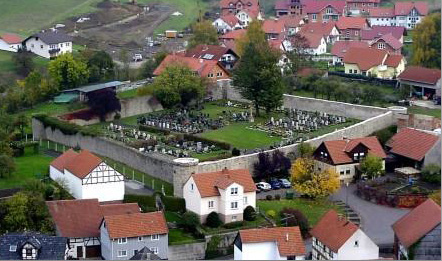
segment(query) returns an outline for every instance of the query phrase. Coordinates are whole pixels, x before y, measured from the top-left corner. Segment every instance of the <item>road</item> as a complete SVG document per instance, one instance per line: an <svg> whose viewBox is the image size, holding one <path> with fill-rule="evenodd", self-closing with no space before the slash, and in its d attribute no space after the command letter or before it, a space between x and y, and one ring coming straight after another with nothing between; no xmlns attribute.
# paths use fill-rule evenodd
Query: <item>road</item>
<svg viewBox="0 0 442 261"><path fill-rule="evenodd" d="M348 189L348 200L347 204L361 217L362 227L365 233L379 246L391 246L394 241L394 234L391 225L397 221L400 218L409 212L411 210L405 209L393 208L379 205L369 202L360 198L354 193L357 185L351 184L348 188L344 186L335 194L330 197L331 200L339 200L346 202L347 189Z"/></svg>

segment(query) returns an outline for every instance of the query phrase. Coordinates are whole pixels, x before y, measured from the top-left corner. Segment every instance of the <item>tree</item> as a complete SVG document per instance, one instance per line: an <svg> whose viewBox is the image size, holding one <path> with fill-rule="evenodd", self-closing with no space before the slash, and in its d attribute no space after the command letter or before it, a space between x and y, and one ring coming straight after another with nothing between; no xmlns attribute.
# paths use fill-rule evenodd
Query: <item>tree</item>
<svg viewBox="0 0 442 261"><path fill-rule="evenodd" d="M140 72L142 77L145 78L151 78L154 76L153 73L154 71L157 66L157 64L154 59L148 59L148 60L144 62L141 68L141 70Z"/></svg>
<svg viewBox="0 0 442 261"><path fill-rule="evenodd" d="M11 156L4 154L0 154L0 178L4 178L6 175L10 175L9 176L14 172L15 168L15 164Z"/></svg>
<svg viewBox="0 0 442 261"><path fill-rule="evenodd" d="M383 159L374 155L368 154L360 163L360 169L363 175L365 175L369 178L373 179L377 177L382 174L383 170Z"/></svg>
<svg viewBox="0 0 442 261"><path fill-rule="evenodd" d="M378 87L369 85L364 87L362 93L363 91L362 97L365 104L373 104L375 101L380 100L381 96L381 93Z"/></svg>
<svg viewBox="0 0 442 261"><path fill-rule="evenodd" d="M103 51L98 51L93 53L93 54L87 62L87 64L90 74L89 78L89 82L93 82L104 81L109 80L114 78L115 74L114 67L114 63L111 56L107 52Z"/></svg>
<svg viewBox="0 0 442 261"><path fill-rule="evenodd" d="M413 31L413 36L412 53L411 64L421 66L432 68L441 68L441 13L434 13L427 16L417 25Z"/></svg>
<svg viewBox="0 0 442 261"><path fill-rule="evenodd" d="M255 163L253 168L254 174L253 176L257 179L266 179L270 177L272 170L271 164L272 166L270 155L267 153L262 152L258 154L258 162Z"/></svg>
<svg viewBox="0 0 442 261"><path fill-rule="evenodd" d="M272 174L272 176L281 177L288 177L291 166L291 162L289 158L285 156L283 152L279 150L275 150L272 154L272 164L271 164L273 169Z"/></svg>
<svg viewBox="0 0 442 261"><path fill-rule="evenodd" d="M285 218L285 220L282 220L282 224L284 224L289 227L294 226L299 226L301 233L303 238L306 238L308 234L310 228L308 220L302 212L296 209L292 208L284 207L280 212L280 214L281 218Z"/></svg>
<svg viewBox="0 0 442 261"><path fill-rule="evenodd" d="M308 143L302 142L298 145L297 149L299 156L299 157L303 158L310 157L312 156L315 149Z"/></svg>
<svg viewBox="0 0 442 261"><path fill-rule="evenodd" d="M17 53L12 57L14 63L17 69L17 72L22 76L26 77L35 67L35 65L32 58L32 53L27 51L23 49L19 49Z"/></svg>
<svg viewBox="0 0 442 261"><path fill-rule="evenodd" d="M422 175L422 180L430 183L439 184L441 183L441 167L438 165L434 164L430 164L426 166L422 169L421 177Z"/></svg>
<svg viewBox="0 0 442 261"><path fill-rule="evenodd" d="M197 214L193 212L189 211L188 211L183 214L180 225L187 231L190 232L195 232L196 228L200 225L200 220Z"/></svg>
<svg viewBox="0 0 442 261"><path fill-rule="evenodd" d="M219 217L218 213L214 211L213 211L207 216L206 221L206 225L209 227L215 228L220 226L222 223L222 222Z"/></svg>
<svg viewBox="0 0 442 261"><path fill-rule="evenodd" d="M251 206L247 206L244 210L244 215L243 213L244 219L244 220L248 221L252 221L256 220L257 215L255 209Z"/></svg>
<svg viewBox="0 0 442 261"><path fill-rule="evenodd" d="M99 116L101 121L105 121L106 114L117 111L121 111L121 104L114 91L107 89L100 90L88 93L87 97L89 98L87 102L90 108L93 112Z"/></svg>
<svg viewBox="0 0 442 261"><path fill-rule="evenodd" d="M217 31L216 29L209 20L204 20L202 21L197 23L192 27L193 33L193 34L189 41L189 48L192 48L200 44L213 45L217 45L219 44Z"/></svg>
<svg viewBox="0 0 442 261"><path fill-rule="evenodd" d="M265 39L265 35L262 29L259 21L253 21L249 26L245 38L238 43L244 51L238 66L233 73L233 85L239 91L243 98L253 101L257 117L260 115L260 107L264 107L267 113L273 109L282 105L282 101L284 88L280 69L277 64L279 59L279 53L271 48Z"/></svg>
<svg viewBox="0 0 442 261"><path fill-rule="evenodd" d="M35 71L32 71L26 78L23 82L23 87L24 89L26 101L29 106L33 106L42 98L42 94L41 89L42 78L41 74Z"/></svg>
<svg viewBox="0 0 442 261"><path fill-rule="evenodd" d="M340 185L338 174L331 169L327 169L321 172L315 172L314 165L314 160L310 158L299 158L292 164L291 173L292 180L294 187L294 189L305 196L312 198L322 198L328 196L332 194L338 190Z"/></svg>
<svg viewBox="0 0 442 261"><path fill-rule="evenodd" d="M177 106L177 105L186 106L193 100L199 101L204 97L207 83L204 79L194 74L188 67L177 64L166 67L165 69L155 80L152 86L147 86L142 88L152 88L154 96L158 99L165 108L171 108Z"/></svg>
<svg viewBox="0 0 442 261"><path fill-rule="evenodd" d="M309 44L307 39L303 36L299 34L295 34L289 38L291 45L292 49L291 51L287 53L288 59L291 61L288 65L288 67L292 73L296 75L296 74L301 68L309 66L311 62L309 61L310 55L307 51L308 47L309 49Z"/></svg>
<svg viewBox="0 0 442 261"><path fill-rule="evenodd" d="M89 77L89 71L87 70L87 66L83 61L76 59L69 53L58 56L55 60L50 61L48 68L50 76L60 90L74 88L82 84L86 83Z"/></svg>

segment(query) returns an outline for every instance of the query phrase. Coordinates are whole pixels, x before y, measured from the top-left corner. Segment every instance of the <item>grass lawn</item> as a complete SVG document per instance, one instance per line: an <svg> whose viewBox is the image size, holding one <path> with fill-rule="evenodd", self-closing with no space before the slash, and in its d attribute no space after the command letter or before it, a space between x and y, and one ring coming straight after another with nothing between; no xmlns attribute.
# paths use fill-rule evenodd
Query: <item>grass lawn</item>
<svg viewBox="0 0 442 261"><path fill-rule="evenodd" d="M168 235L169 245L176 245L192 243L199 241L199 240L193 237L192 234L186 233L184 230L176 228L177 229L170 229Z"/></svg>
<svg viewBox="0 0 442 261"><path fill-rule="evenodd" d="M179 222L181 220L181 216L178 213L169 211L165 211L165 217L167 222Z"/></svg>
<svg viewBox="0 0 442 261"><path fill-rule="evenodd" d="M16 71L16 67L12 59L15 53L11 52L4 51L0 51L0 72L11 72L15 73ZM36 56L34 56L33 59L35 66L38 70L38 68L46 67L49 62L49 60L42 57ZM1 19L1 14L0 16L0 21Z"/></svg>
<svg viewBox="0 0 442 261"><path fill-rule="evenodd" d="M224 228L223 226L216 228L212 228L205 226L201 227L203 228L205 234L216 234L237 231L241 229L253 228L257 228L269 225L269 222L264 219L265 218L258 214L256 220L252 221L243 221L241 226L233 228Z"/></svg>
<svg viewBox="0 0 442 261"><path fill-rule="evenodd" d="M133 98L137 96L137 89L131 89L133 90L122 91L124 92L119 92L117 93L117 97L120 99L124 99Z"/></svg>
<svg viewBox="0 0 442 261"><path fill-rule="evenodd" d="M317 223L324 213L331 209L335 209L341 211L338 207L331 202L326 200L312 200L300 198L296 198L291 200L283 199L278 201L276 200L269 201L265 200L261 200L257 201L257 205L261 211L267 212L269 210L274 210L277 215L276 219L279 224L280 222L279 212L285 207L288 207L300 210L306 217L309 221L309 225L312 227Z"/></svg>
<svg viewBox="0 0 442 261"><path fill-rule="evenodd" d="M420 114L432 116L437 118L441 119L441 109L432 109L416 106L410 106L412 107L408 107L408 112L414 114Z"/></svg>
<svg viewBox="0 0 442 261"><path fill-rule="evenodd" d="M43 153L34 153L32 148L26 148L24 156L14 158L16 169L14 173L9 177L4 178L0 178L0 189L11 188L16 188L21 186L25 184L29 180L36 179L37 177L41 177L47 174L49 169L49 165L53 158L42 154Z"/></svg>

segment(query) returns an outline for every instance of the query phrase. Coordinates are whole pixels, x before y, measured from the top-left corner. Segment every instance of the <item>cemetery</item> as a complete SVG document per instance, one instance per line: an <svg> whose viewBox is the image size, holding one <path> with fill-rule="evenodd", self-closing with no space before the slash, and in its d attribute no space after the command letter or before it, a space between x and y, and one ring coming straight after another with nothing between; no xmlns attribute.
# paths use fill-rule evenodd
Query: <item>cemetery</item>
<svg viewBox="0 0 442 261"><path fill-rule="evenodd" d="M110 139L120 141L142 153L159 153L174 158L193 157L203 161L227 158L232 156L231 152L233 148L237 148L241 154L248 154L276 148L301 142L329 132L349 126L357 122L357 120L329 114L322 112L310 112L297 109L287 109L281 108L275 112L256 117L252 109L248 104L223 100L206 102L188 109L164 110L137 116L135 125L133 117L129 122L123 119L101 125L103 136Z"/></svg>

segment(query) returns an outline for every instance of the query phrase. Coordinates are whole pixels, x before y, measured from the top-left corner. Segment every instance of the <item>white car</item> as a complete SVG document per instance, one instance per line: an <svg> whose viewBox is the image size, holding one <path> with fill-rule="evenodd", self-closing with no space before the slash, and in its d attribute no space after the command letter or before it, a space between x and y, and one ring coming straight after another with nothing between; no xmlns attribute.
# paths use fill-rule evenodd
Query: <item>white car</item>
<svg viewBox="0 0 442 261"><path fill-rule="evenodd" d="M143 59L142 55L140 54L134 54L133 59L134 62L142 61Z"/></svg>
<svg viewBox="0 0 442 261"><path fill-rule="evenodd" d="M258 182L260 183L256 183L257 190L258 189L262 191L267 191L271 190L271 185L269 183L263 182Z"/></svg>

